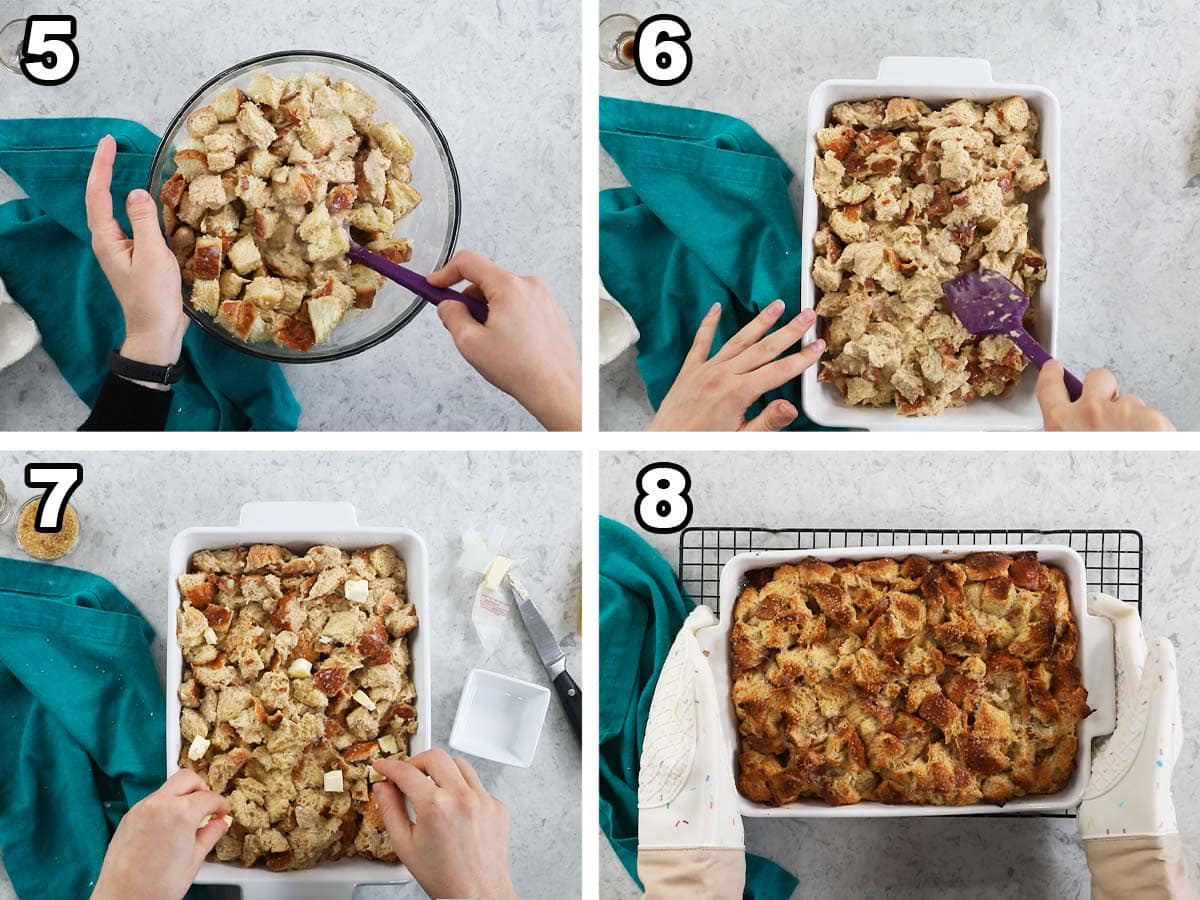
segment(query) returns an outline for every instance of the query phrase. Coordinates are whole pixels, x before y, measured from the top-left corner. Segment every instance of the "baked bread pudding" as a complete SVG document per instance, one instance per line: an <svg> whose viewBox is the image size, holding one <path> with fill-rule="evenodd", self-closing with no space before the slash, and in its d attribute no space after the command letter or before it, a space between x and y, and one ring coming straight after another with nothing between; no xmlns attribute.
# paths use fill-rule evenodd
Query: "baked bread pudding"
<svg viewBox="0 0 1200 900"><path fill-rule="evenodd" d="M411 259L411 242L393 237L398 225L422 200L411 184L412 145L393 123L375 121L376 100L352 83L315 72L283 80L262 71L252 77L244 90L230 86L187 118L188 139L179 144L173 157L178 169L160 190L165 230L190 290L190 303L231 334L247 342L271 342L301 352L325 342L351 309L369 309L385 279L367 267L348 262L349 233L363 246L397 263Z"/></svg>
<svg viewBox="0 0 1200 900"><path fill-rule="evenodd" d="M962 805L1058 792L1075 769L1076 725L1090 713L1076 660L1078 637L1062 572L1029 554L976 553L960 561L932 562L921 556L829 564L812 558L756 573L737 599L730 636L732 695L740 738L737 789L751 800L775 807L808 797L838 806L870 800L891 804Z"/></svg>
<svg viewBox="0 0 1200 900"><path fill-rule="evenodd" d="M1000 272L1033 298L1046 273L1046 258L1030 242L1026 196L1048 182L1046 161L1037 155L1038 117L1022 97L1009 97L986 106L962 99L935 110L918 100L899 97L834 105L829 126L818 131L814 184L821 207L821 224L815 236L812 275L820 294L816 309L827 348L818 379L833 384L850 405L892 406L903 415L933 415L981 397L1004 395L1017 381L1028 363L1014 343L1004 335L971 336L948 309L943 298L941 283L963 272L984 268Z"/></svg>
<svg viewBox="0 0 1200 900"><path fill-rule="evenodd" d="M234 824L215 846L215 858L251 866L263 861L270 870L303 869L351 855L390 861L396 860L369 785L380 778L370 764L378 758L408 758L409 738L417 729L416 694L410 672L409 634L419 625L413 606L406 599L406 565L389 545L350 551L318 545L300 557L276 544L198 551L178 583L177 635L183 658L180 700L181 766L193 769L230 802Z"/></svg>

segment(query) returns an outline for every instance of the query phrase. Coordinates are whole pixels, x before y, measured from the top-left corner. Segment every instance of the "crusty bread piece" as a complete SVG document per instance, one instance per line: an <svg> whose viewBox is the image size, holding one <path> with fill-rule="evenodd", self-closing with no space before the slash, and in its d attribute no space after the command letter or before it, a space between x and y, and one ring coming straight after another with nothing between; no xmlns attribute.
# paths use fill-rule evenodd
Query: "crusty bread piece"
<svg viewBox="0 0 1200 900"><path fill-rule="evenodd" d="M412 144L407 138L392 122L381 122L370 125L369 134L374 143L380 148L387 157L395 163L404 164L409 163L412 159L414 154Z"/></svg>
<svg viewBox="0 0 1200 900"><path fill-rule="evenodd" d="M219 236L201 236L196 241L194 253L194 265L195 277L199 280L214 280L220 278L223 250L223 242Z"/></svg>
<svg viewBox="0 0 1200 900"><path fill-rule="evenodd" d="M218 116L211 106L207 106L198 109L188 116L186 124L188 132L193 138L200 139L216 130L219 124Z"/></svg>
<svg viewBox="0 0 1200 900"><path fill-rule="evenodd" d="M243 295L244 300L260 307L267 308L275 308L284 298L283 283L279 278L271 277L255 277L246 288Z"/></svg>
<svg viewBox="0 0 1200 900"><path fill-rule="evenodd" d="M211 316L217 315L221 300L220 283L216 280L195 280L192 285L190 299L194 308Z"/></svg>
<svg viewBox="0 0 1200 900"><path fill-rule="evenodd" d="M273 109L279 106L284 93L285 82L269 73L259 72L252 77L246 89L246 95L255 102Z"/></svg>
<svg viewBox="0 0 1200 900"><path fill-rule="evenodd" d="M269 339L269 332L260 312L253 303L244 301L225 301L220 304L216 321L228 331L244 340L251 342L259 342Z"/></svg>
<svg viewBox="0 0 1200 900"><path fill-rule="evenodd" d="M334 328L340 323L348 306L340 297L332 295L317 297L310 297L305 303L314 334L315 344L322 344L327 342Z"/></svg>
<svg viewBox="0 0 1200 900"><path fill-rule="evenodd" d="M385 204L392 212L397 220L404 218L412 212L421 201L421 195L410 185L390 178L387 183L386 199Z"/></svg>
<svg viewBox="0 0 1200 900"><path fill-rule="evenodd" d="M183 176L178 172L166 181L160 191L160 199L164 207L174 210L178 207L187 185Z"/></svg>
<svg viewBox="0 0 1200 900"><path fill-rule="evenodd" d="M401 264L410 262L412 254L412 245L408 239L401 238L399 239L388 239L373 241L367 244L366 248L396 263Z"/></svg>
<svg viewBox="0 0 1200 900"><path fill-rule="evenodd" d="M248 157L253 175L268 180L281 163L281 159L266 150L255 148L250 153Z"/></svg>
<svg viewBox="0 0 1200 900"><path fill-rule="evenodd" d="M245 102L237 115L237 127L256 148L266 151L277 138L276 130L264 117L258 106L250 102Z"/></svg>
<svg viewBox="0 0 1200 900"><path fill-rule="evenodd" d="M348 115L358 129L363 130L369 127L377 107L376 100L352 83L343 79L335 83L333 87L338 93L341 103L341 110Z"/></svg>
<svg viewBox="0 0 1200 900"><path fill-rule="evenodd" d="M350 270L346 284L355 291L355 307L365 309L371 308L376 294L386 283L386 279L368 267L358 264L352 264Z"/></svg>
<svg viewBox="0 0 1200 900"><path fill-rule="evenodd" d="M242 237L231 246L228 252L229 261L234 270L240 275L245 275L256 270L263 262L261 254L252 235L248 234Z"/></svg>
<svg viewBox="0 0 1200 900"><path fill-rule="evenodd" d="M394 216L390 209L384 206L374 206L362 204L354 207L347 218L347 222L351 227L368 235L370 241L386 239L393 233L395 225Z"/></svg>
<svg viewBox="0 0 1200 900"><path fill-rule="evenodd" d="M190 182L201 175L208 174L207 163L207 152L201 149L188 148L177 151L173 158L177 168L177 174L181 175L185 181Z"/></svg>
<svg viewBox="0 0 1200 900"><path fill-rule="evenodd" d="M245 99L245 95L238 87L230 87L217 94L212 103L212 108L220 122L224 123L233 121L236 117L241 106Z"/></svg>
<svg viewBox="0 0 1200 900"><path fill-rule="evenodd" d="M238 275L234 269L228 269L222 273L219 281L220 287L220 296L222 300L234 300L240 297L243 289L248 282L248 280Z"/></svg>
<svg viewBox="0 0 1200 900"><path fill-rule="evenodd" d="M189 184L187 195L191 200L202 208L215 210L225 206L228 200L222 180L219 176L212 174L206 174L198 177Z"/></svg>

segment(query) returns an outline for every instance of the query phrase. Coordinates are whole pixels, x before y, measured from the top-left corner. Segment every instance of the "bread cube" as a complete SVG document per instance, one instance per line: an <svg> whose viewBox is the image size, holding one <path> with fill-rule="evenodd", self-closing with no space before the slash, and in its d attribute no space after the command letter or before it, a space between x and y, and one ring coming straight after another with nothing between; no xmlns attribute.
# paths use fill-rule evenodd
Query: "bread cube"
<svg viewBox="0 0 1200 900"><path fill-rule="evenodd" d="M273 109L278 108L284 95L286 82L269 73L259 72L252 77L246 89L246 95L255 102Z"/></svg>
<svg viewBox="0 0 1200 900"><path fill-rule="evenodd" d="M372 118L377 108L376 100L347 80L340 80L333 85L341 100L341 110L349 116L358 129L365 130L370 126Z"/></svg>
<svg viewBox="0 0 1200 900"><path fill-rule="evenodd" d="M245 99L245 95L238 87L230 87L220 92L213 100L212 107L220 123L231 122L235 119L240 108Z"/></svg>
<svg viewBox="0 0 1200 900"><path fill-rule="evenodd" d="M281 159L264 149L254 148L250 153L248 158L250 163L251 171L254 176L265 179L269 178L281 163Z"/></svg>
<svg viewBox="0 0 1200 900"><path fill-rule="evenodd" d="M180 220L185 223L193 229L199 228L202 219L206 211L206 207L195 200L189 190L184 194L176 211Z"/></svg>
<svg viewBox="0 0 1200 900"><path fill-rule="evenodd" d="M272 277L255 277L244 290L243 299L261 308L272 309L278 306L284 298L283 282L278 278Z"/></svg>
<svg viewBox="0 0 1200 900"><path fill-rule="evenodd" d="M231 150L223 150L221 151L208 153L206 159L206 163L209 170L213 173L221 173L230 170L235 166L237 161L235 153Z"/></svg>
<svg viewBox="0 0 1200 900"><path fill-rule="evenodd" d="M299 238L307 243L315 242L323 239L333 224L328 208L323 205L318 205L304 218L297 231Z"/></svg>
<svg viewBox="0 0 1200 900"><path fill-rule="evenodd" d="M341 98L338 92L328 85L322 85L311 91L312 115L324 117L343 112Z"/></svg>
<svg viewBox="0 0 1200 900"><path fill-rule="evenodd" d="M308 150L301 143L297 142L292 147L287 156L287 162L292 165L311 163L314 159L313 154Z"/></svg>
<svg viewBox="0 0 1200 900"><path fill-rule="evenodd" d="M228 253L230 264L239 275L245 275L257 269L263 261L259 250L252 235L247 234L231 246Z"/></svg>
<svg viewBox="0 0 1200 900"><path fill-rule="evenodd" d="M329 192L325 204L331 216L340 217L349 212L353 207L357 199L357 188L351 184L340 184Z"/></svg>
<svg viewBox="0 0 1200 900"><path fill-rule="evenodd" d="M412 254L412 245L408 239L401 238L399 239L387 239L373 241L365 245L367 249L397 264L402 264L410 261Z"/></svg>
<svg viewBox="0 0 1200 900"><path fill-rule="evenodd" d="M186 195L203 209L219 209L227 204L228 200L222 180L218 175L206 174L198 177L191 182ZM181 217L187 221L186 217Z"/></svg>
<svg viewBox="0 0 1200 900"><path fill-rule="evenodd" d="M322 237L315 241L306 244L306 255L309 261L315 263L335 259L342 256L348 252L350 247L347 231L340 227L332 227L326 231Z"/></svg>
<svg viewBox="0 0 1200 900"><path fill-rule="evenodd" d="M195 280L192 286L190 300L195 309L215 317L218 313L221 300L219 282L215 280Z"/></svg>
<svg viewBox="0 0 1200 900"><path fill-rule="evenodd" d="M189 148L177 151L173 158L177 168L177 174L181 175L185 181L190 182L202 175L208 174L207 161L207 153L203 150Z"/></svg>
<svg viewBox="0 0 1200 900"><path fill-rule="evenodd" d="M368 133L374 143L392 162L404 164L410 162L414 156L412 145L404 134L393 124L389 122L381 122L370 126Z"/></svg>
<svg viewBox="0 0 1200 900"><path fill-rule="evenodd" d="M254 209L253 220L253 233L257 239L264 241L272 237L280 220L279 214L272 210L264 208Z"/></svg>
<svg viewBox="0 0 1200 900"><path fill-rule="evenodd" d="M234 192L236 197L242 201L248 210L255 210L267 206L271 203L273 195L269 186L265 180L248 173L244 173L238 176Z"/></svg>
<svg viewBox="0 0 1200 900"><path fill-rule="evenodd" d="M259 342L269 339L269 330L265 321L253 303L245 301L225 301L220 304L216 321L229 332L244 340L251 342Z"/></svg>
<svg viewBox="0 0 1200 900"><path fill-rule="evenodd" d="M195 276L197 280L216 280L220 276L223 251L223 242L220 237L202 236L197 239L193 256Z"/></svg>
<svg viewBox="0 0 1200 900"><path fill-rule="evenodd" d="M229 269L223 272L219 280L220 292L220 296L222 300L234 300L239 298L246 283L247 279L240 277L233 269Z"/></svg>
<svg viewBox="0 0 1200 900"><path fill-rule="evenodd" d="M278 310L289 315L295 314L299 309L307 292L307 287L304 282L289 280L284 280L283 285L284 297L277 306Z"/></svg>
<svg viewBox="0 0 1200 900"><path fill-rule="evenodd" d="M257 148L265 150L277 139L277 132L255 104L248 102L243 104L237 115L237 125L240 132Z"/></svg>
<svg viewBox="0 0 1200 900"><path fill-rule="evenodd" d="M160 200L165 208L173 210L178 207L187 186L185 178L178 172L166 181L160 191Z"/></svg>
<svg viewBox="0 0 1200 900"><path fill-rule="evenodd" d="M353 228L366 233L370 236L370 240L389 239L395 229L393 213L387 207L364 204L360 204L352 209L347 219L348 224Z"/></svg>
<svg viewBox="0 0 1200 900"><path fill-rule="evenodd" d="M352 264L350 269L346 284L355 292L354 306L363 309L371 308L376 294L386 283L385 278L366 266L358 264Z"/></svg>
<svg viewBox="0 0 1200 900"><path fill-rule="evenodd" d="M397 220L403 218L412 212L421 201L421 196L412 186L390 178L387 183L387 188L385 205L391 210Z"/></svg>
<svg viewBox="0 0 1200 900"><path fill-rule="evenodd" d="M216 130L220 123L217 115L211 106L205 106L195 111L188 116L186 124L188 132L193 138L200 139Z"/></svg>
<svg viewBox="0 0 1200 900"><path fill-rule="evenodd" d="M373 148L356 163L356 182L362 198L374 205L381 205L385 202L388 172L391 163L379 148Z"/></svg>
<svg viewBox="0 0 1200 900"><path fill-rule="evenodd" d="M283 183L275 183L273 189L278 204L282 206L297 205L305 205L313 201L316 192L317 180L315 176L295 168L288 170ZM278 176L279 172L274 173Z"/></svg>
<svg viewBox="0 0 1200 900"><path fill-rule="evenodd" d="M207 235L214 235L229 239L233 238L239 232L241 217L237 207L232 204L228 204L216 212L206 215L201 223L201 232Z"/></svg>
<svg viewBox="0 0 1200 900"><path fill-rule="evenodd" d="M331 121L326 118L313 115L299 127L299 138L304 147L315 156L323 156L331 150L337 139L337 133Z"/></svg>
<svg viewBox="0 0 1200 900"><path fill-rule="evenodd" d="M306 305L316 344L322 344L327 342L333 330L341 321L348 306L343 304L342 300L333 295L318 297L311 297L306 301Z"/></svg>

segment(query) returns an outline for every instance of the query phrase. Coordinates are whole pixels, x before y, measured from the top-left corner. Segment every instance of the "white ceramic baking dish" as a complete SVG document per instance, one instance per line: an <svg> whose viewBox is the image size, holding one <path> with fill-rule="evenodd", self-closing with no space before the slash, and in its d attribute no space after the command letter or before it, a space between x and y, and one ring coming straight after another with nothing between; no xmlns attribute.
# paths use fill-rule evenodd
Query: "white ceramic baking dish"
<svg viewBox="0 0 1200 900"><path fill-rule="evenodd" d="M721 717L724 744L735 775L738 741L736 717L727 693L730 685L728 639L734 606L750 571L791 563L810 557L826 561L898 558L916 555L935 560L958 559L975 552L1015 553L1035 550L1041 562L1061 568L1066 576L1072 612L1079 626L1079 662L1092 713L1079 724L1076 769L1064 789L1052 795L1018 798L1000 806L982 803L965 806L897 805L869 802L834 807L819 800L804 800L774 808L738 796L742 816L828 818L937 816L1011 812L1060 811L1078 806L1089 778L1092 738L1110 734L1115 726L1115 677L1112 627L1107 619L1090 615L1086 608L1087 581L1083 560L1071 547L1058 545L941 545L937 546L903 546L747 552L734 556L723 568L720 581L720 617L718 625L699 633L699 640L712 668L718 691L725 694Z"/></svg>
<svg viewBox="0 0 1200 900"><path fill-rule="evenodd" d="M243 505L237 526L188 528L176 535L170 547L167 591L169 616L166 628L166 761L168 776L177 771L181 740L178 726L180 707L177 692L183 666L175 628L175 612L181 602L175 579L186 572L192 554L199 550L257 543L279 543L299 553L320 544L349 549L388 544L406 561L408 598L413 602L420 623L411 640L412 676L417 691L418 729L411 739L410 752L414 755L431 747L430 598L428 584L428 552L421 536L403 527L360 527L353 504L336 502L254 502ZM405 866L349 857L305 871L275 873L260 867L247 869L236 863L204 862L195 881L200 884L240 884L244 900L330 900L351 897L356 884L400 883L412 880Z"/></svg>
<svg viewBox="0 0 1200 900"><path fill-rule="evenodd" d="M804 193L802 221L803 271L801 281L801 309L814 307L819 294L811 274L813 240L822 214L812 181L817 150L815 133L828 124L830 110L837 102L908 96L936 106L959 98L985 102L1012 96L1023 96L1041 120L1040 151L1047 163L1050 183L1029 197L1031 242L1042 249L1047 261L1047 280L1036 293L1033 335L1056 356L1059 263L1061 110L1057 98L1041 86L993 82L989 62L979 59L955 58L886 57L881 61L876 79L836 79L820 83L810 96L805 136ZM1017 385L1004 398L985 398L934 416L912 417L898 415L894 408L848 407L834 385L818 383L816 365L802 375L802 404L805 414L816 424L854 429L922 431L939 430L1039 430L1043 423L1034 394L1036 371L1030 367ZM815 325L802 340L805 346L817 337Z"/></svg>

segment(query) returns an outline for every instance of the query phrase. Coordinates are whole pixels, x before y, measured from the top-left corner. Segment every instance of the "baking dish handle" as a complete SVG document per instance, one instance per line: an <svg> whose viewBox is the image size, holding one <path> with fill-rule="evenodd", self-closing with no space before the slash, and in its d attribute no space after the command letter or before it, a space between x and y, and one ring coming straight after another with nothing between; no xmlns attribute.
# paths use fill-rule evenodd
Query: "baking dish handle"
<svg viewBox="0 0 1200 900"><path fill-rule="evenodd" d="M323 531L358 528L357 514L353 504L345 502L275 501L257 501L244 504L241 509L239 528L270 530L316 530Z"/></svg>
<svg viewBox="0 0 1200 900"><path fill-rule="evenodd" d="M291 880L280 882L256 882L246 883L240 886L242 900L352 900L356 886L374 884L376 882L316 883ZM400 884L406 882L384 882L383 884Z"/></svg>
<svg viewBox="0 0 1200 900"><path fill-rule="evenodd" d="M991 84L993 80L989 61L983 59L964 57L906 57L892 56L881 59L877 78L883 82L920 85L944 85L948 84L970 86Z"/></svg>
<svg viewBox="0 0 1200 900"><path fill-rule="evenodd" d="M1093 711L1084 722L1093 737L1109 735L1116 729L1116 693L1115 648L1113 626L1107 618L1086 614L1082 626L1088 637L1080 644L1085 650L1082 666L1088 691L1088 705Z"/></svg>

